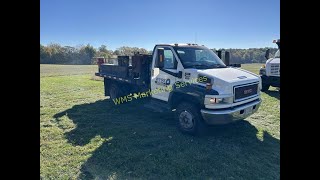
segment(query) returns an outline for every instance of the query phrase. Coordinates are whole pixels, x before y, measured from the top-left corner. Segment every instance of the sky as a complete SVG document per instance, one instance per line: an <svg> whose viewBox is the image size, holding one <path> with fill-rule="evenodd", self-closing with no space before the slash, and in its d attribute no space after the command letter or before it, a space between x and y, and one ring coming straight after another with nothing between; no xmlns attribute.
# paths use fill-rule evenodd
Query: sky
<svg viewBox="0 0 320 180"><path fill-rule="evenodd" d="M152 50L155 44L166 43L196 43L211 48L248 48L275 47L271 40L280 38L280 0L40 0L40 43L44 45L51 43L58 43L64 46L75 46L83 44L88 44L98 47L103 44L109 49L114 50L122 46L127 46L144 48L148 50Z"/></svg>

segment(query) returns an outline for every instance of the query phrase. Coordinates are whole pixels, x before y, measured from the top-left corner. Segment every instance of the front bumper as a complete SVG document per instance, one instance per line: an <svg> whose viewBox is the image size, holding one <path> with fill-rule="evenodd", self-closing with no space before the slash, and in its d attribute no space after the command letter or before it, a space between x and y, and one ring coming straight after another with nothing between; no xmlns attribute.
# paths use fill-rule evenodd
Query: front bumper
<svg viewBox="0 0 320 180"><path fill-rule="evenodd" d="M201 112L203 118L206 123L210 125L219 124L226 124L239 120L247 118L249 116L257 111L261 103L261 99L259 99L236 107L225 109L212 110L206 109L202 109Z"/></svg>
<svg viewBox="0 0 320 180"><path fill-rule="evenodd" d="M263 85L264 84L268 84L274 87L280 87L280 77L274 76L270 76L262 75L261 77Z"/></svg>

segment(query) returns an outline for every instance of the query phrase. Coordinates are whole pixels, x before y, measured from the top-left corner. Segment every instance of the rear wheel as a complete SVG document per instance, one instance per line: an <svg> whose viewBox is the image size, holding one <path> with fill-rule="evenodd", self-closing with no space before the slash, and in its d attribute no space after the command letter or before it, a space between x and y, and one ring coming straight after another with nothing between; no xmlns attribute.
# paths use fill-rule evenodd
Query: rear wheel
<svg viewBox="0 0 320 180"><path fill-rule="evenodd" d="M122 94L120 89L117 84L114 83L110 85L109 90L110 97L111 99L115 99L121 96L121 94Z"/></svg>
<svg viewBox="0 0 320 180"><path fill-rule="evenodd" d="M200 135L204 133L206 129L207 126L206 125L203 121L202 117L200 113L200 109L190 103L183 102L177 106L175 113L175 117L177 124L178 129L182 132L185 133L193 135Z"/></svg>

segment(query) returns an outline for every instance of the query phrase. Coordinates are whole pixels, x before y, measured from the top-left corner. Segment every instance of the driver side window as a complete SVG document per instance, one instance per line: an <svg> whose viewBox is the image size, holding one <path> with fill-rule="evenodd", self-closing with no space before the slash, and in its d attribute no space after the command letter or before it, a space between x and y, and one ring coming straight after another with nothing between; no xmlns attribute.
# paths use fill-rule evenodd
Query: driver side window
<svg viewBox="0 0 320 180"><path fill-rule="evenodd" d="M170 51L172 50L168 48L164 48L164 69L176 69L177 67L177 60L176 60L174 55L172 51Z"/></svg>

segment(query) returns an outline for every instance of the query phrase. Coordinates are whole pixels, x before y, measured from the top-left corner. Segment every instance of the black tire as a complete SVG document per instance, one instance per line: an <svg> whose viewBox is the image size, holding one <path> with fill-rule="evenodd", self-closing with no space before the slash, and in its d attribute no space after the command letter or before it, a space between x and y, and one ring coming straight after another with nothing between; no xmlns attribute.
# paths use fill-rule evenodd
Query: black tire
<svg viewBox="0 0 320 180"><path fill-rule="evenodd" d="M261 91L264 92L268 91L268 90L270 86L271 85L267 84L262 83L262 87Z"/></svg>
<svg viewBox="0 0 320 180"><path fill-rule="evenodd" d="M115 99L123 95L122 94L122 93L120 89L116 83L112 83L109 87L109 91L110 97L111 99Z"/></svg>
<svg viewBox="0 0 320 180"><path fill-rule="evenodd" d="M175 118L177 125L178 128L181 132L193 135L204 135L207 129L207 126L203 121L199 108L192 104L191 103L183 102L178 105L175 112ZM192 118L191 122L190 120L190 115Z"/></svg>

